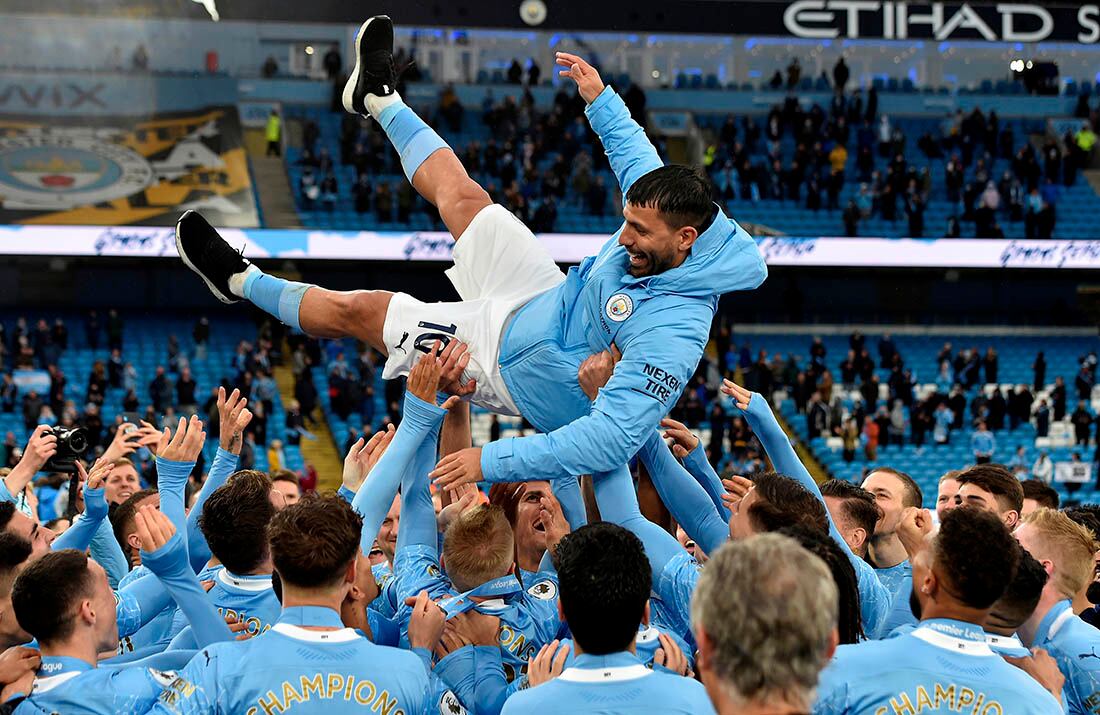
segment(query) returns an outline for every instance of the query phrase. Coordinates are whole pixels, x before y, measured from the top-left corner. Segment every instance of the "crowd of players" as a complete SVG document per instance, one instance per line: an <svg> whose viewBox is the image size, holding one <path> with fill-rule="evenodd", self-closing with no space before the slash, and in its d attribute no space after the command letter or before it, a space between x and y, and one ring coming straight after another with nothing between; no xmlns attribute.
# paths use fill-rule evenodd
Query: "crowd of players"
<svg viewBox="0 0 1100 715"><path fill-rule="evenodd" d="M218 390L218 449L203 487L185 505L187 482L206 437L197 415L163 431L126 428L93 465L79 465L78 517L59 535L16 506L15 494L56 455L58 439L45 427L35 430L18 464L0 481L0 631L7 649L0 658L5 707L23 713L359 711L404 712L634 712L841 713L940 712L1090 713L1100 695L1095 569L1100 515L1089 506L1057 511L1058 495L1040 483L1019 481L1001 465L978 465L943 475L934 513L920 508L926 499L907 474L880 467L859 486L837 481L816 486L762 397L728 381L722 387L759 439L775 471L719 480L692 431L669 419L638 454L638 488L627 470L560 483L495 484L487 495L467 483L433 487L428 474L438 457L470 445L469 406L454 396L467 347L456 341L423 357L408 378L401 422L351 446L338 494L302 494L293 482L236 466L251 410L239 391ZM133 465L123 454L140 445L156 454L157 489L127 489ZM577 382L593 398L615 369L613 356L600 353L583 364ZM679 525L681 541L642 515L653 492Z"/></svg>

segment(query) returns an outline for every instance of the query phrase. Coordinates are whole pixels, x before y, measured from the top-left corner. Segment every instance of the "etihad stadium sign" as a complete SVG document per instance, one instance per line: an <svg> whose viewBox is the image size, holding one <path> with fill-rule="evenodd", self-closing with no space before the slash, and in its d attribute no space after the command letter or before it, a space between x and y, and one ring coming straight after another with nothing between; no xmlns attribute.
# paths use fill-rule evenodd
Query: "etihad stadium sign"
<svg viewBox="0 0 1100 715"><path fill-rule="evenodd" d="M904 1L844 0L797 0L787 5L783 13L783 23L786 30L796 37L818 39L933 39L939 41L955 39L982 39L993 42L1039 42L1054 38L1083 43L1100 42L1100 6L1085 4L1069 8L1020 3L979 4L934 2L917 4Z"/></svg>

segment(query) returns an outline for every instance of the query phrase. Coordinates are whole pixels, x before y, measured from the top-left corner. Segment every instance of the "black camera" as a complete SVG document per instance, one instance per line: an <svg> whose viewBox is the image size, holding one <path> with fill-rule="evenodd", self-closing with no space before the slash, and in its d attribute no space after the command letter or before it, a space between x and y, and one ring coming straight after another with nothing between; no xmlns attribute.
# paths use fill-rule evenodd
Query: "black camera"
<svg viewBox="0 0 1100 715"><path fill-rule="evenodd" d="M90 447L87 432L81 428L67 429L60 427L55 427L43 435L53 434L57 439L57 451L46 463L43 467L43 471L59 473L77 474L76 462Z"/></svg>

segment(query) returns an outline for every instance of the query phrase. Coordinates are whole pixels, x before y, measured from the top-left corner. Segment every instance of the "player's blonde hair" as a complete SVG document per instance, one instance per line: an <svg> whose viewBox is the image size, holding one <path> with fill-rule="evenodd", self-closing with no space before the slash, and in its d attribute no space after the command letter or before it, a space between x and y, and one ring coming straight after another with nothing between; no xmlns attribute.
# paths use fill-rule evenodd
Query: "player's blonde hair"
<svg viewBox="0 0 1100 715"><path fill-rule="evenodd" d="M1072 520L1062 512L1044 507L1031 512L1023 521L1023 525L1030 525L1035 536L1030 554L1039 561L1048 560L1054 563L1053 582L1059 593L1066 598L1071 598L1086 585L1092 576L1097 545L1095 538L1090 530Z"/></svg>
<svg viewBox="0 0 1100 715"><path fill-rule="evenodd" d="M453 585L460 591L467 591L491 580L506 575L514 562L514 539L512 529L501 507L494 505L480 505L463 514L454 521L446 532L443 545L443 565Z"/></svg>

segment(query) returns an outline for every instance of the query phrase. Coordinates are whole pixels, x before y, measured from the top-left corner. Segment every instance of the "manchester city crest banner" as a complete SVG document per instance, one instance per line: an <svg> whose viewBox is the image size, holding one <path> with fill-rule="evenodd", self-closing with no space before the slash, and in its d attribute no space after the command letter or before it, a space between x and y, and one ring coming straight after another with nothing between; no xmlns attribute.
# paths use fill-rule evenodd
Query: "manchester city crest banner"
<svg viewBox="0 0 1100 715"><path fill-rule="evenodd" d="M172 225L181 212L189 208L200 209L214 224L233 227L256 227L259 222L236 107L218 107L180 114L155 116L151 118L87 119L52 118L0 117L0 224L87 225Z"/></svg>

